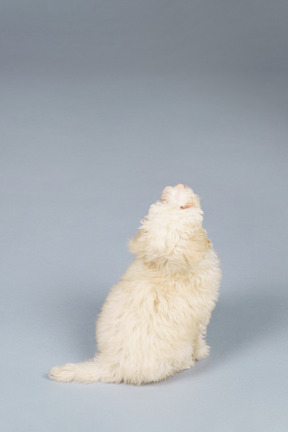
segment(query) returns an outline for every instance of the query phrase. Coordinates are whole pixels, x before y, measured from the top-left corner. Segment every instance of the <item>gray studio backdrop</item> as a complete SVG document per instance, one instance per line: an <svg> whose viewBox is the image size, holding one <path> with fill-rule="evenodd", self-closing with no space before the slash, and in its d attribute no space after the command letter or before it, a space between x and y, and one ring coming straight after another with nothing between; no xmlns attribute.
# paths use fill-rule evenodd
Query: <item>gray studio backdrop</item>
<svg viewBox="0 0 288 432"><path fill-rule="evenodd" d="M285 432L288 427L287 402L287 201L288 3L284 1L167 0L15 1L2 0L0 5L1 209L1 357L1 432L112 431L262 431ZM52 366L87 359L95 353L94 323L108 290L119 278L132 258L127 250L127 239L134 235L150 204L159 198L162 188L180 182L190 185L200 195L205 214L205 227L221 259L224 274L220 299L207 333L212 355L193 368L162 383L141 387L100 384L87 386L58 384L48 380L47 373Z"/></svg>

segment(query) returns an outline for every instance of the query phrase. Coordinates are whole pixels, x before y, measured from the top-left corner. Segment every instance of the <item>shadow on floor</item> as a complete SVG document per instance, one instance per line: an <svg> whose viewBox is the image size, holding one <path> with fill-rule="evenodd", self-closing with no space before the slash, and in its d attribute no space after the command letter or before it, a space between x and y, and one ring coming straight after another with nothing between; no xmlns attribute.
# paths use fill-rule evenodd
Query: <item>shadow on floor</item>
<svg viewBox="0 0 288 432"><path fill-rule="evenodd" d="M276 291L274 296L272 290L271 292L257 290L257 292L244 292L220 298L212 317L208 330L208 342L212 346L214 358L223 360L227 357L234 354L238 351L248 348L262 340L275 334L284 327L288 325L288 296Z"/></svg>
<svg viewBox="0 0 288 432"><path fill-rule="evenodd" d="M208 328L207 337L208 343L211 348L211 353L209 358L196 363L195 367L188 371L176 375L172 378L172 382L185 379L194 374L198 375L204 373L220 364L222 364L229 360L241 352L242 357L243 351L252 349L264 340L271 338L276 335L284 329L288 329L288 297L285 292L274 289L275 295L271 292L256 290L254 291L232 294L228 296L222 295L217 303L216 308L213 312L211 321Z"/></svg>

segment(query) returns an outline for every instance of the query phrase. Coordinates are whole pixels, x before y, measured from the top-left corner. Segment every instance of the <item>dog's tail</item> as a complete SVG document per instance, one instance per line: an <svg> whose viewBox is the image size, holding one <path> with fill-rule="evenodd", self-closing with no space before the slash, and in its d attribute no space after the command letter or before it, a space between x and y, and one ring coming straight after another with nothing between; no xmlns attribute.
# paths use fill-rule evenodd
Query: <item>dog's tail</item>
<svg viewBox="0 0 288 432"><path fill-rule="evenodd" d="M53 367L49 373L49 377L55 381L62 382L71 382L73 381L87 383L91 383L99 381L103 378L103 373L102 371L100 359L96 357L96 358L85 362L77 363L69 363L59 367Z"/></svg>

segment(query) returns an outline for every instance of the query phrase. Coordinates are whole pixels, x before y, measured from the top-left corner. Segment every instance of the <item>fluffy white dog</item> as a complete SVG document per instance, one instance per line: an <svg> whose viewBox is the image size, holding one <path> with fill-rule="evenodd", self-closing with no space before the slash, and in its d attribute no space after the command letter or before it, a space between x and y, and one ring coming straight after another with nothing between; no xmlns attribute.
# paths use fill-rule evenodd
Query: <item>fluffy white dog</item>
<svg viewBox="0 0 288 432"><path fill-rule="evenodd" d="M209 348L205 341L206 328L217 299L221 276L218 258L212 247L202 226L203 217L198 196L189 188L182 184L172 187L167 187L162 191L161 199L150 207L148 214L142 222L136 237L130 241L130 249L136 256L120 281L111 290L102 309L96 325L96 336L99 350L94 359L81 363L52 368L49 375L53 380L67 382L75 381L89 383L100 381L104 382L141 384L159 381L192 366L196 360L203 359L209 355Z"/></svg>

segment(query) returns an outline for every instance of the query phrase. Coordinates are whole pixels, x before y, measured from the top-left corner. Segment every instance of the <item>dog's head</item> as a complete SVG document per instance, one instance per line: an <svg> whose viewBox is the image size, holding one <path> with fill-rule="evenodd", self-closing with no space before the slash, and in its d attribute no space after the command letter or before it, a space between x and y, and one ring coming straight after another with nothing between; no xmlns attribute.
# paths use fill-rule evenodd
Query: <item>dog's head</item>
<svg viewBox="0 0 288 432"><path fill-rule="evenodd" d="M152 262L157 265L175 267L183 267L191 262L191 238L196 243L199 236L201 245L196 248L202 251L204 242L206 247L207 241L202 228L203 213L200 204L199 197L194 193L192 189L180 183L173 187L169 186L164 189L161 195L161 199L151 206L147 215L142 222L136 237L130 241L130 250L141 258L147 263Z"/></svg>
<svg viewBox="0 0 288 432"><path fill-rule="evenodd" d="M199 213L200 205L200 201L198 196L194 193L192 189L181 183L180 183L175 186L167 186L163 191L161 195L161 202L166 203L169 207L173 207L177 209L183 210L191 208L197 209L199 210L195 212L189 213L190 217L194 214L195 216Z"/></svg>

